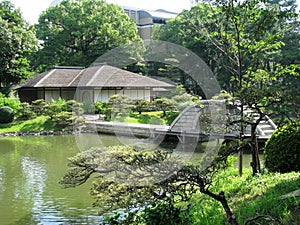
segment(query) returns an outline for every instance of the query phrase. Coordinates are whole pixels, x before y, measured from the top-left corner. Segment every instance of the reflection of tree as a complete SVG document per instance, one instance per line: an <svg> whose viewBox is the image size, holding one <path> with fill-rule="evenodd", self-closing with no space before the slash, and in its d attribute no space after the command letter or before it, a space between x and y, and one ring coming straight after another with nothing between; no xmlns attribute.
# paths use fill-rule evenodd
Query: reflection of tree
<svg viewBox="0 0 300 225"><path fill-rule="evenodd" d="M9 149L12 145L14 139L13 137L11 141L7 140L0 140L2 142L9 143L5 146L1 146L2 150L6 148L13 151L10 151L10 155L7 155L0 160L0 178L3 196L6 197L14 196L17 201L7 203L5 198L3 202L18 208L22 211L21 207L25 204L30 210L32 207L34 212L44 204L42 196L44 189L47 176L46 171L45 165L38 160L34 158L21 156L17 149ZM7 201L11 201L14 199L7 199ZM16 145L18 147L18 141ZM18 203L20 200L22 203Z"/></svg>
<svg viewBox="0 0 300 225"><path fill-rule="evenodd" d="M96 215L96 211L91 207L91 200L88 195L88 188L82 187L78 190L71 191L62 189L58 183L59 178L62 176L66 168L66 159L77 153L77 147L74 136L28 136L24 137L0 137L0 202L0 221L8 223L14 221L14 224L35 224L40 223L42 224L49 223L49 220L54 221L69 221L73 220L81 224L87 222L87 220L82 220L80 215ZM91 224L96 224L100 219L90 218ZM14 146L13 150L10 146ZM80 201L80 206L77 205Z"/></svg>
<svg viewBox="0 0 300 225"><path fill-rule="evenodd" d="M22 157L21 160L21 165L23 177L25 181L24 185L22 185L18 186L17 190L24 193L20 196L23 200L25 199L33 205L32 209L34 213L35 212L39 212L39 211L45 204L42 196L44 192L45 186L45 182L47 178L47 171L45 165L37 160L37 159L30 157Z"/></svg>

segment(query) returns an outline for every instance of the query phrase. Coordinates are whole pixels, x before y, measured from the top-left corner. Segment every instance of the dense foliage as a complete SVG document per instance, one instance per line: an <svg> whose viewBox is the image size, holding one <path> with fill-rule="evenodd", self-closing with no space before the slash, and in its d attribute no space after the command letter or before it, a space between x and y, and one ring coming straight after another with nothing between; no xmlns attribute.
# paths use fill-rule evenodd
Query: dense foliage
<svg viewBox="0 0 300 225"><path fill-rule="evenodd" d="M11 123L14 119L14 113L13 109L7 106L4 106L0 107L0 123Z"/></svg>
<svg viewBox="0 0 300 225"><path fill-rule="evenodd" d="M0 93L0 107L4 106L8 106L13 109L15 113L17 112L20 106L20 102L18 98L12 97L7 97L4 95Z"/></svg>
<svg viewBox="0 0 300 225"><path fill-rule="evenodd" d="M231 167L235 161L228 157L228 151L224 148L212 163L206 169L200 166L201 162L182 166L180 158L170 156L171 152L157 149L153 150L144 149L139 146L132 147L128 146L112 146L102 148L94 148L70 158L69 165L70 169L61 182L66 187L73 187L83 184L89 179L93 180L91 195L95 198L95 204L102 213L107 212L125 210L127 213L125 219L123 213L115 215L107 220L108 224L208 224L225 224L229 220L231 224L250 224L255 221L264 224L297 224L297 214L300 201L289 193L299 188L299 173L293 173L285 176L278 174L262 174L252 177L249 169L242 177L238 176L236 168ZM167 178L157 182L151 182L162 177ZM229 208L225 200L228 199ZM224 208L228 211L224 214ZM234 214L230 211L231 207Z"/></svg>
<svg viewBox="0 0 300 225"><path fill-rule="evenodd" d="M191 50L200 56L209 65L219 81L222 87L228 91L232 91L239 86L241 76L245 78L246 74L250 71L254 71L261 69L274 70L278 64L285 65L296 64L300 62L299 54L295 53L295 49L299 48L299 35L297 15L295 9L295 1L289 1L290 6L284 8L275 1L271 3L263 1L235 1L227 0L225 1L207 1L198 4L189 10L185 10L175 18L169 21L167 27L161 26L155 29L154 38L179 44ZM284 48L284 51L277 51ZM293 38L294 42L290 42Z"/></svg>
<svg viewBox="0 0 300 225"><path fill-rule="evenodd" d="M5 132L35 132L47 130L68 130L79 127L84 124L84 119L79 116L83 113L82 105L74 100L66 101L62 99L54 100L51 102L46 102L45 100L41 99L34 101L30 104L25 102L20 103L18 99L11 99L18 102L18 107L15 111L15 114L17 121L10 126L2 126Z"/></svg>
<svg viewBox="0 0 300 225"><path fill-rule="evenodd" d="M288 7L284 6L278 1L234 1L230 0L220 1L204 1L196 5L190 10L184 11L170 22L166 28L156 29L155 38L180 44L190 49L203 58L215 74L223 89L228 91L233 97L231 102L240 108L239 118L231 118L230 124L239 124L239 132L242 141L247 126L251 131L251 149L254 161L252 162L253 174L257 173L260 169L258 160L259 156L256 142L256 128L266 115L276 117L281 114L285 118L297 119L300 111L299 104L299 95L293 95L299 92L299 67L292 62L299 62L299 55L292 55L290 51L283 51L289 55L290 63L283 59L281 50L285 45L286 37L293 38L298 43L297 15L293 6L294 2L289 2ZM249 116L246 111L254 112Z"/></svg>
<svg viewBox="0 0 300 225"><path fill-rule="evenodd" d="M30 61L29 57L33 52L37 50L37 42L34 31L33 27L28 24L23 18L21 14L20 10L17 9L8 1L5 0L0 2L0 70L0 92L1 92L7 95L9 93L12 86L27 78L31 75Z"/></svg>
<svg viewBox="0 0 300 225"><path fill-rule="evenodd" d="M274 132L269 140L268 140L264 149L265 155L265 165L268 170L274 172L280 172L284 173L294 171L300 171L300 122L296 123L292 123L283 127L279 129Z"/></svg>
<svg viewBox="0 0 300 225"><path fill-rule="evenodd" d="M42 49L38 52L37 57L36 67L43 69L51 68L55 65L74 66L89 66L100 56L109 50L126 43L140 40L137 35L136 25L130 20L128 16L124 14L122 8L116 5L106 3L102 0L80 0L72 1L64 0L59 4L52 6L42 13L36 26L38 39L43 42Z"/></svg>

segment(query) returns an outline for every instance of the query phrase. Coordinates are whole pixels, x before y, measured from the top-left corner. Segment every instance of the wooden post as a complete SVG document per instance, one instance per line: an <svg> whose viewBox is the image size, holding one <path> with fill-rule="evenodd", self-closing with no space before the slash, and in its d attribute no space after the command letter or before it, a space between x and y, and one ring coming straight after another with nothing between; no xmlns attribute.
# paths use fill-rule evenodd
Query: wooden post
<svg viewBox="0 0 300 225"><path fill-rule="evenodd" d="M242 176L243 170L243 150L241 149L238 153L238 170L239 176Z"/></svg>

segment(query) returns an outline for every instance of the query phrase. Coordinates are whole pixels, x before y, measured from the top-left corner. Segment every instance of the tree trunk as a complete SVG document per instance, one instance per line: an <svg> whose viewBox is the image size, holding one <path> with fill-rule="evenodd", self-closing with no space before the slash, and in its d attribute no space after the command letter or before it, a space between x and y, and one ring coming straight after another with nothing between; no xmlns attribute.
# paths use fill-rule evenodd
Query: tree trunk
<svg viewBox="0 0 300 225"><path fill-rule="evenodd" d="M241 149L238 153L238 170L239 176L242 176L243 170L243 149Z"/></svg>
<svg viewBox="0 0 300 225"><path fill-rule="evenodd" d="M226 198L224 192L220 192L218 195L213 193L210 191L206 189L201 189L201 192L213 198L221 203L223 208L225 211L228 222L232 225L239 225L236 217L231 210L229 206Z"/></svg>
<svg viewBox="0 0 300 225"><path fill-rule="evenodd" d="M252 173L253 175L257 174L260 170L259 152L258 147L257 139L256 134L256 130L257 124L253 124L252 126L251 124L251 144L250 142L251 148L252 160L251 165L252 169Z"/></svg>

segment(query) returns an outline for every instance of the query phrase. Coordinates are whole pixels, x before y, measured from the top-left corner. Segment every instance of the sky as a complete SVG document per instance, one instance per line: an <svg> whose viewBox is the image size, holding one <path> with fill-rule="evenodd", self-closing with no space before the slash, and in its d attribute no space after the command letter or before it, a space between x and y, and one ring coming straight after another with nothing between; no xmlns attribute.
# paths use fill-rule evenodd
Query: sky
<svg viewBox="0 0 300 225"><path fill-rule="evenodd" d="M180 12L184 9L188 9L191 7L190 0L105 0L109 3L114 3L118 4L122 6L127 6L146 9L152 10L159 9L163 9L175 12ZM24 18L31 24L37 23L39 15L52 4L54 4L61 1L59 0L10 0L16 7L21 9Z"/></svg>
<svg viewBox="0 0 300 225"><path fill-rule="evenodd" d="M106 0L106 2L111 3L115 3L120 5L152 10L159 9L163 9L175 12L180 12L184 9L189 9L191 6L190 0ZM37 23L39 15L46 9L53 4L62 1L60 0L10 0L16 7L21 9L24 18L31 24ZM300 0L297 0L298 6L300 6Z"/></svg>

